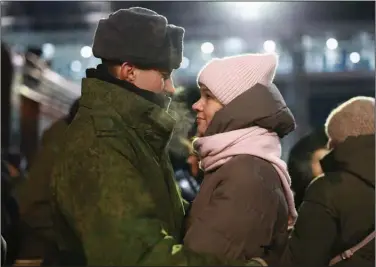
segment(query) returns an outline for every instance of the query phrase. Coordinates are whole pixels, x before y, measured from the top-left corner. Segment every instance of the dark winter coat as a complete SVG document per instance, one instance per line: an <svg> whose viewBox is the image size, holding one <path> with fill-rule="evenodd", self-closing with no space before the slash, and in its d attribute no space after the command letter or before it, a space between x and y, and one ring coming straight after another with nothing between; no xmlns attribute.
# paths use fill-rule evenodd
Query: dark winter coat
<svg viewBox="0 0 376 267"><path fill-rule="evenodd" d="M245 260L254 257L267 257L269 250L273 250L275 255L282 252L288 237L288 208L279 176L272 164L263 159L249 155L238 155L214 171L205 173L204 179L199 192L193 203L189 218L188 229L184 241L187 246L195 251L215 254L224 258ZM257 125L275 132L281 137L292 131L295 126L294 119L278 90L275 86L267 87L258 84L235 99L219 111L215 115L204 136L250 127Z"/></svg>
<svg viewBox="0 0 376 267"><path fill-rule="evenodd" d="M351 137L337 147L321 161L325 175L317 179L309 186L303 203L299 211L299 216L287 250L280 266L328 266L329 261L334 257L357 244L375 229L375 135ZM336 266L375 266L375 245L374 240L360 250L350 259L337 264Z"/></svg>

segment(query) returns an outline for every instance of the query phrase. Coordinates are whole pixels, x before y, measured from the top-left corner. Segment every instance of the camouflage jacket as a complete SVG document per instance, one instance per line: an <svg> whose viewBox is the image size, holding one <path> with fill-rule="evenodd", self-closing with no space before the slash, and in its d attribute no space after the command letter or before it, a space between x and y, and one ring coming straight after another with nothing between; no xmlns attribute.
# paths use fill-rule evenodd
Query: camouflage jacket
<svg viewBox="0 0 376 267"><path fill-rule="evenodd" d="M54 166L51 187L56 205L80 241L88 265L116 266L139 265L161 265L165 266L184 265L229 265L229 262L222 262L209 255L199 255L186 249L181 245L184 210L181 196L173 177L173 173L166 150L175 123L172 117L163 109L132 92L117 85L94 78L85 78L82 82L82 95L77 115L66 132L64 148Z"/></svg>
<svg viewBox="0 0 376 267"><path fill-rule="evenodd" d="M16 195L20 205L21 213L23 214L33 205L40 200L40 194L34 193L41 190L41 186L45 187L48 186L54 160L60 151L62 144L62 139L68 126L64 119L59 119L50 126L43 134L41 141L41 145L33 160L26 179L16 188Z"/></svg>

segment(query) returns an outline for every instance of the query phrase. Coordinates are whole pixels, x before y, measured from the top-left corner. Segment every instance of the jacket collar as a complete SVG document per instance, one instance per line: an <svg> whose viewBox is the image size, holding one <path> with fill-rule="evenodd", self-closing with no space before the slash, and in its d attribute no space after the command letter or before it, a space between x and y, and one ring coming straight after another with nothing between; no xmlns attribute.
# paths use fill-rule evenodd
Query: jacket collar
<svg viewBox="0 0 376 267"><path fill-rule="evenodd" d="M86 72L86 77L89 78L96 78L103 81L117 85L138 95L155 104L159 105L160 107L164 107L168 99L164 95L158 94L155 93L150 91L141 89L130 83L126 81L120 80L115 77L109 73L107 69L103 64L99 64L95 70L95 68L87 69Z"/></svg>
<svg viewBox="0 0 376 267"><path fill-rule="evenodd" d="M217 112L215 114L205 133L205 136L210 136L215 134L228 132L241 129L257 126L267 129L278 134L281 139L289 133L294 130L296 126L294 117L290 110L287 106L282 96L277 87L273 84L266 86L259 84L257 84L240 95Z"/></svg>
<svg viewBox="0 0 376 267"><path fill-rule="evenodd" d="M375 185L375 134L371 135L364 135L356 137L349 137L343 142L338 145L326 156L320 161L322 167L325 173L340 171L345 171L353 174L362 180L374 187Z"/></svg>
<svg viewBox="0 0 376 267"><path fill-rule="evenodd" d="M84 78L82 81L82 96L80 100L80 105L90 109L97 115L105 117L111 117L111 113L114 111L121 117L122 121L126 123L127 127L131 127L141 134L150 145L154 146L157 151L166 147L169 141L176 121L166 111L158 105L133 92L132 90L125 90L122 86L95 78ZM134 90L142 90L135 87ZM124 86L132 85L125 83Z"/></svg>

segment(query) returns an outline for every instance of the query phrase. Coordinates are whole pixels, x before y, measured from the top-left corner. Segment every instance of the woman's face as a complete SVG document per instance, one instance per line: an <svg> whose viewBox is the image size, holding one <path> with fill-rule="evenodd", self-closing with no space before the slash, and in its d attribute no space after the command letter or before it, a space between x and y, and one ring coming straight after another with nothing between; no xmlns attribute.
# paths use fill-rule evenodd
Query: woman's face
<svg viewBox="0 0 376 267"><path fill-rule="evenodd" d="M329 150L324 148L323 148L315 151L312 156L311 166L314 177L316 177L322 174L323 172L323 171L320 164L320 160L324 158L329 152Z"/></svg>
<svg viewBox="0 0 376 267"><path fill-rule="evenodd" d="M198 137L203 136L206 131L216 112L222 108L223 106L215 97L205 85L200 84L200 93L201 97L200 98L197 102L193 104L192 108L197 114L196 118L198 129L197 127Z"/></svg>

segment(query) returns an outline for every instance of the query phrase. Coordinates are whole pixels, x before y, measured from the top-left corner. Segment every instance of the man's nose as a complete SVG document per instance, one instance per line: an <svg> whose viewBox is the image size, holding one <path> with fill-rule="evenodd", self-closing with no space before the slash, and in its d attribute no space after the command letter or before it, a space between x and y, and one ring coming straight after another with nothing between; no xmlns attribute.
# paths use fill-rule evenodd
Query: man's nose
<svg viewBox="0 0 376 267"><path fill-rule="evenodd" d="M166 92L170 93L171 94L175 93L176 90L173 83L172 79L171 78L166 80L165 81L165 88L164 88Z"/></svg>

